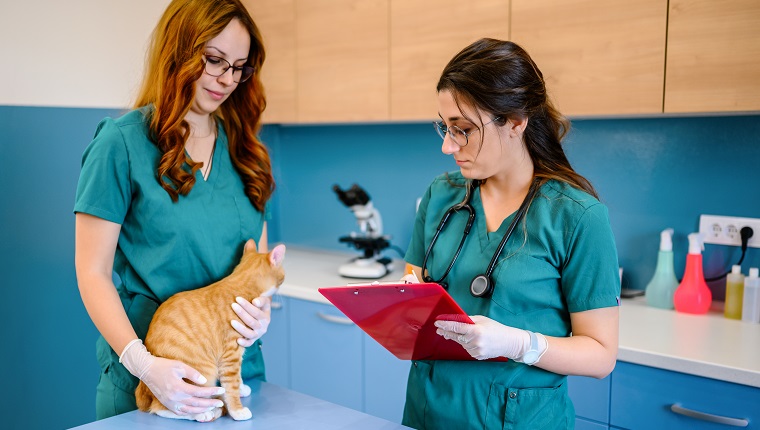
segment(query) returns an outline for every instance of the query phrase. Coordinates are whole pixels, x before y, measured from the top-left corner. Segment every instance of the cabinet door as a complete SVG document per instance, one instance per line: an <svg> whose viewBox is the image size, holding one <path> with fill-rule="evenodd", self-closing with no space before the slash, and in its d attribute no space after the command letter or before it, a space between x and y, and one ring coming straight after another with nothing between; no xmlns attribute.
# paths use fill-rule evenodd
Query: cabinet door
<svg viewBox="0 0 760 430"><path fill-rule="evenodd" d="M641 0L633 2L626 0L599 1L595 0L512 0L511 39L527 50L544 75L549 93L564 115L596 115L650 113L662 113L666 38L667 0Z"/></svg>
<svg viewBox="0 0 760 430"><path fill-rule="evenodd" d="M291 342L291 388L296 391L316 397L357 410L363 410L362 354L363 332L339 311L334 306L291 298L290 302Z"/></svg>
<svg viewBox="0 0 760 430"><path fill-rule="evenodd" d="M406 395L407 380L411 361L398 359L373 339L365 334L364 339L364 351L365 363L364 369L365 379L365 387L366 413L397 423L401 423Z"/></svg>
<svg viewBox="0 0 760 430"><path fill-rule="evenodd" d="M297 109L299 122L331 122L385 120L389 119L389 80L388 71L389 41L388 0L296 0L297 88Z"/></svg>
<svg viewBox="0 0 760 430"><path fill-rule="evenodd" d="M609 419L610 391L610 376L600 379L578 376L568 376L568 391L574 405L577 417L608 423Z"/></svg>
<svg viewBox="0 0 760 430"><path fill-rule="evenodd" d="M444 67L453 56L468 45L481 37L509 39L509 0L487 0L464 2L457 0L391 0L391 46L390 50L391 96L391 118L395 120L431 120L437 118L436 84Z"/></svg>
<svg viewBox="0 0 760 430"><path fill-rule="evenodd" d="M760 388L736 384L623 362L618 362L612 375L611 392L611 426L633 429L653 429L657 428L670 429L708 429L731 428L746 426L757 428L756 424L760 422ZM719 424L714 420L731 421L733 425Z"/></svg>
<svg viewBox="0 0 760 430"><path fill-rule="evenodd" d="M262 79L267 100L267 106L262 118L265 123L287 123L296 121L296 61L295 18L295 0L268 0L264 1L244 0L245 4L255 21L262 35L266 56L262 71Z"/></svg>
<svg viewBox="0 0 760 430"><path fill-rule="evenodd" d="M668 35L667 71L665 90L665 112L732 111L760 110L760 3L756 0L726 0L718 2L710 0L670 0Z"/></svg>
<svg viewBox="0 0 760 430"><path fill-rule="evenodd" d="M271 321L266 333L262 338L262 352L264 356L267 382L273 383L285 387L290 388L290 358L289 311L288 298L279 295L275 295L272 302Z"/></svg>

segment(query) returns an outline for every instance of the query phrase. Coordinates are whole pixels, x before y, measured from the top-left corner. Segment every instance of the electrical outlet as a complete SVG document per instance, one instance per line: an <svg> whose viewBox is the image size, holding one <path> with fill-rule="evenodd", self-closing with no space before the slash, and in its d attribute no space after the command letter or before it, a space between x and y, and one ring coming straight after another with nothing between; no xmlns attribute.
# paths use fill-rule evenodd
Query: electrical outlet
<svg viewBox="0 0 760 430"><path fill-rule="evenodd" d="M753 236L749 238L748 247L760 248L760 219L710 215L700 215L699 232L703 234L705 244L714 244L734 246L741 246L740 230L746 226L751 227L753 231Z"/></svg>

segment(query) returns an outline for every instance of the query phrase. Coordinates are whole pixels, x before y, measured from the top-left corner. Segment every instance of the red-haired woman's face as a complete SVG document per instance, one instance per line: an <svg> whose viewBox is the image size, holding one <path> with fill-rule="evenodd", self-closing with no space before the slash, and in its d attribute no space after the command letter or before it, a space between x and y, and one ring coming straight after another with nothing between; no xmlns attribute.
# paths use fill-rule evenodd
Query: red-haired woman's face
<svg viewBox="0 0 760 430"><path fill-rule="evenodd" d="M207 67L202 75L195 83L195 98L191 109L195 114L206 115L216 111L237 87L240 73L232 67L242 67L247 63L250 46L250 35L244 26L237 19L233 19L218 36L209 41L205 46L204 59L207 63ZM206 72L212 64L229 66L225 62L232 66L219 76L213 76Z"/></svg>

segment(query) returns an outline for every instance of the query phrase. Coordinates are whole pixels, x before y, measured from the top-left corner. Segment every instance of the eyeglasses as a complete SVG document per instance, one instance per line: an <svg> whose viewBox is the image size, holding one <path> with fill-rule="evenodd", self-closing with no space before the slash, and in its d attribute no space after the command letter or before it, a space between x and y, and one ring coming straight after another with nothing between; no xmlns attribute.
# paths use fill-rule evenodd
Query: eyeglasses
<svg viewBox="0 0 760 430"><path fill-rule="evenodd" d="M468 137L480 128L476 128L468 133L466 132L456 125L448 127L441 121L434 121L433 124L438 135L444 140L447 132L451 138L458 146L463 147L469 144ZM501 118L497 116L487 123L483 124L483 127L494 122L495 121Z"/></svg>
<svg viewBox="0 0 760 430"><path fill-rule="evenodd" d="M216 56L204 55L205 71L209 76L219 77L223 75L230 69L232 69L233 82L240 83L247 81L253 74L256 68L247 65L241 66L232 66L226 59Z"/></svg>

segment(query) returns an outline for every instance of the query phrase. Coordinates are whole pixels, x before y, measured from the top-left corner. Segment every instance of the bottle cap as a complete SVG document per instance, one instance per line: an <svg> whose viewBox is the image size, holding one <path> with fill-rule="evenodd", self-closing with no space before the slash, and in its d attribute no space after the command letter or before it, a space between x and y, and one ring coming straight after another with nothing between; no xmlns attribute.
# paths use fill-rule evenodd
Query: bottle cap
<svg viewBox="0 0 760 430"><path fill-rule="evenodd" d="M660 251L672 251L672 236L675 230L671 228L667 228L661 232Z"/></svg>
<svg viewBox="0 0 760 430"><path fill-rule="evenodd" d="M741 274L741 266L739 265L734 265L733 264L731 273L734 274Z"/></svg>
<svg viewBox="0 0 760 430"><path fill-rule="evenodd" d="M749 277L752 278L757 278L759 273L757 272L759 272L758 268L750 268L749 271Z"/></svg>

